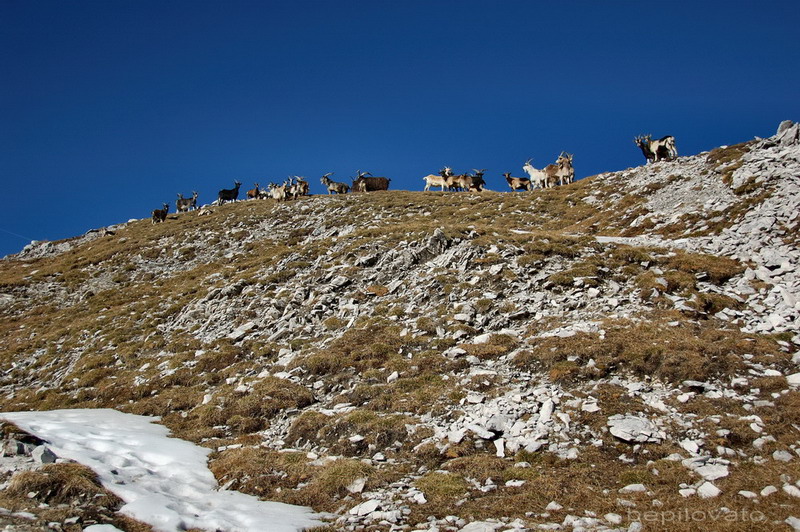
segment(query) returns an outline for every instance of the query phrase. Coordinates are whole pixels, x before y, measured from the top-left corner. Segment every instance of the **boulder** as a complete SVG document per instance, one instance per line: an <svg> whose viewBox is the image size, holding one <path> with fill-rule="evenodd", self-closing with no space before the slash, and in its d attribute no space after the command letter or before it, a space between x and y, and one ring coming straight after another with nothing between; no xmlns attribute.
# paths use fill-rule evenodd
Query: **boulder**
<svg viewBox="0 0 800 532"><path fill-rule="evenodd" d="M619 414L609 417L607 424L612 435L626 442L645 443L659 443L665 438L665 434L659 431L650 421L643 417Z"/></svg>

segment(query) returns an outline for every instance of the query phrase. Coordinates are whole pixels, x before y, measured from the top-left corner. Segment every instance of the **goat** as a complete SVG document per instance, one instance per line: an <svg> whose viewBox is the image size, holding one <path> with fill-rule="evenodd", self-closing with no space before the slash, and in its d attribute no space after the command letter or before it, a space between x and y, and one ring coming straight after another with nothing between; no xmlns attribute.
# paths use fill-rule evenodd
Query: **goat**
<svg viewBox="0 0 800 532"><path fill-rule="evenodd" d="M322 175L321 182L327 189L329 195L334 193L339 194L345 194L350 190L350 186L344 183L336 182L330 179L329 176L334 174L333 172Z"/></svg>
<svg viewBox="0 0 800 532"><path fill-rule="evenodd" d="M309 184L304 177L300 176L294 176L297 180L297 190L299 196L305 196L309 195Z"/></svg>
<svg viewBox="0 0 800 532"><path fill-rule="evenodd" d="M278 201L280 201L288 199L287 188L287 184L279 185L272 183L271 182L268 186L269 193L272 198Z"/></svg>
<svg viewBox="0 0 800 532"><path fill-rule="evenodd" d="M553 187L557 183L562 185L570 181L574 175L574 171L571 164L572 156L563 151L557 160L554 164L547 165L544 169L546 176L546 187Z"/></svg>
<svg viewBox="0 0 800 532"><path fill-rule="evenodd" d="M460 189L466 192L482 192L487 182L483 180L483 176L486 172L486 168L479 170L473 167L472 171L475 172L475 175L464 174L457 176L454 182Z"/></svg>
<svg viewBox="0 0 800 532"><path fill-rule="evenodd" d="M526 161L522 168L529 176L532 186L538 185L540 189L541 188L545 188L547 184L547 173L543 170L537 169L532 166L532 158Z"/></svg>
<svg viewBox="0 0 800 532"><path fill-rule="evenodd" d="M453 185L457 190L466 191L472 191L481 192L485 183L483 176L485 173L486 169L479 170L477 169L473 169L474 175L464 174L454 176Z"/></svg>
<svg viewBox="0 0 800 532"><path fill-rule="evenodd" d="M247 191L247 195L248 199L256 199L260 197L260 191L259 187L260 187L259 183L254 183L255 188Z"/></svg>
<svg viewBox="0 0 800 532"><path fill-rule="evenodd" d="M290 177L284 185L286 192L287 198L296 199L302 195L308 195L309 185L302 177L298 176Z"/></svg>
<svg viewBox="0 0 800 532"><path fill-rule="evenodd" d="M527 178L511 177L510 172L503 174L512 191L520 190L524 190L531 191L533 187L531 180Z"/></svg>
<svg viewBox="0 0 800 532"><path fill-rule="evenodd" d="M169 207L167 203L164 203L162 209L156 209L152 211L152 224L155 224L163 222L166 220Z"/></svg>
<svg viewBox="0 0 800 532"><path fill-rule="evenodd" d="M196 209L196 205L198 194L196 191L193 191L191 198L184 198L182 194L178 193L178 198L176 201L176 212L185 212Z"/></svg>
<svg viewBox="0 0 800 532"><path fill-rule="evenodd" d="M572 162L574 155L566 152L562 152L557 160L557 164L559 165L559 176L561 185L570 184L574 181L574 169L572 165Z"/></svg>
<svg viewBox="0 0 800 532"><path fill-rule="evenodd" d="M218 204L221 205L227 202L235 202L238 197L239 190L241 183L235 180L235 185L233 189L223 189L218 192Z"/></svg>
<svg viewBox="0 0 800 532"><path fill-rule="evenodd" d="M646 158L646 163L654 163L663 160L674 160L677 156L677 151L674 137L670 135L665 136L660 139L653 141L652 137L649 133L648 135L641 135L634 138L634 142L641 150Z"/></svg>
<svg viewBox="0 0 800 532"><path fill-rule="evenodd" d="M361 172L360 169L357 173L357 177L353 181L352 190L355 192L364 192L388 190L390 179L385 177L374 177L368 172Z"/></svg>
<svg viewBox="0 0 800 532"><path fill-rule="evenodd" d="M450 189L453 185L453 178L455 177L452 173L452 171L448 166L438 172L438 175L430 174L422 178L426 183L423 191L428 191L433 186L440 186L443 193L445 188Z"/></svg>
<svg viewBox="0 0 800 532"><path fill-rule="evenodd" d="M560 168L558 164L554 163L546 166L543 170L546 173L545 188L551 188L555 186L559 180L559 174Z"/></svg>
<svg viewBox="0 0 800 532"><path fill-rule="evenodd" d="M487 169L476 170L478 169L472 169L476 173L473 175L468 177L467 181L462 181L462 185L467 185L462 187L467 191L474 192L482 192L485 185L485 181L483 177Z"/></svg>

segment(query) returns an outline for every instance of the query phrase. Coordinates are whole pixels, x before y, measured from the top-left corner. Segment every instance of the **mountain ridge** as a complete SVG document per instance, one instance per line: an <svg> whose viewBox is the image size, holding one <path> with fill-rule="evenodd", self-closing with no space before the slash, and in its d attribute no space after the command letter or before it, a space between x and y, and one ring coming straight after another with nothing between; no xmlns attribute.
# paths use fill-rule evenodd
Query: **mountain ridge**
<svg viewBox="0 0 800 532"><path fill-rule="evenodd" d="M785 523L800 478L797 428L800 424L800 294L798 230L800 223L800 125L786 122L774 137L587 178L566 186L526 193L454 193L397 191L303 198L294 202L246 201L168 217L164 224L135 220L60 242L40 242L0 261L0 311L6 346L0 361L3 410L106 407L161 417L174 434L216 449L210 463L221 484L246 492L333 513L331 529L458 529L476 521L502 530L555 525L599 529L651 524L640 515L653 508L662 513L706 508L709 500L736 511L760 512L766 522ZM746 530L746 524L717 522L709 529ZM760 494L767 485L782 486L776 495ZM690 530L696 523L682 522L674 528Z"/></svg>

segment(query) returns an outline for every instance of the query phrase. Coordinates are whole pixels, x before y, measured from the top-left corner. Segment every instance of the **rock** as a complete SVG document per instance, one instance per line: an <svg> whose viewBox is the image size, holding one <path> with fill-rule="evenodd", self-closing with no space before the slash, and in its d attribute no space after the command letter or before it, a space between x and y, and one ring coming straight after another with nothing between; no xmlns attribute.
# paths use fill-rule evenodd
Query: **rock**
<svg viewBox="0 0 800 532"><path fill-rule="evenodd" d="M648 420L642 417L620 414L609 417L607 424L612 435L624 441L641 443L650 442L656 443L660 442L664 439L665 435L656 429L656 427Z"/></svg>
<svg viewBox="0 0 800 532"><path fill-rule="evenodd" d="M780 136L795 125L793 121L791 120L785 120L780 123L776 133L776 136L780 137Z"/></svg>
<svg viewBox="0 0 800 532"><path fill-rule="evenodd" d="M542 404L539 414L539 424L544 424L551 420L552 415L554 408L554 404L553 400L548 398Z"/></svg>
<svg viewBox="0 0 800 532"><path fill-rule="evenodd" d="M465 434L465 430L455 430L447 433L447 438L451 443L456 444L460 443L463 439Z"/></svg>
<svg viewBox="0 0 800 532"><path fill-rule="evenodd" d="M470 523L460 529L460 532L493 532L499 529L499 528L503 528L503 524L494 522L486 521L476 521L471 523Z"/></svg>
<svg viewBox="0 0 800 532"><path fill-rule="evenodd" d="M335 288L341 288L351 283L351 281L349 278L342 276L338 276L336 277L330 281L331 286Z"/></svg>
<svg viewBox="0 0 800 532"><path fill-rule="evenodd" d="M467 395L466 402L473 404L478 404L483 403L485 399L485 395L481 393L477 392L471 392Z"/></svg>
<svg viewBox="0 0 800 532"><path fill-rule="evenodd" d="M381 502L375 499L371 499L364 502L350 509L349 511L350 515L365 516L375 511L381 507Z"/></svg>
<svg viewBox="0 0 800 532"><path fill-rule="evenodd" d="M703 498L712 498L716 497L722 493L721 490L711 483L706 481L701 486L697 488L697 495Z"/></svg>
<svg viewBox="0 0 800 532"><path fill-rule="evenodd" d="M788 484L787 484L782 487L782 490L787 494L796 498L800 498L800 489L796 486Z"/></svg>
<svg viewBox="0 0 800 532"><path fill-rule="evenodd" d="M684 439L679 444L683 449L692 454L697 454L700 448L697 442L692 440Z"/></svg>
<svg viewBox="0 0 800 532"><path fill-rule="evenodd" d="M467 424L466 429L471 431L480 438L489 440L493 439L495 435L491 432L480 426L475 424Z"/></svg>
<svg viewBox="0 0 800 532"><path fill-rule="evenodd" d="M582 411L591 413L600 411L601 409L596 402L584 402L581 406Z"/></svg>
<svg viewBox="0 0 800 532"><path fill-rule="evenodd" d="M793 455L786 451L782 450L778 450L773 452L772 457L775 461L788 462L793 459Z"/></svg>
<svg viewBox="0 0 800 532"><path fill-rule="evenodd" d="M762 497L766 497L775 493L779 490L774 486L769 485L771 486L767 486L760 491L760 494Z"/></svg>
<svg viewBox="0 0 800 532"><path fill-rule="evenodd" d="M727 477L729 473L727 466L719 464L709 464L692 469L707 481L712 481L721 478Z"/></svg>
<svg viewBox="0 0 800 532"><path fill-rule="evenodd" d="M355 480L349 485L346 487L347 491L353 494L360 493L362 492L365 486L367 478L359 478Z"/></svg>
<svg viewBox="0 0 800 532"><path fill-rule="evenodd" d="M554 501L551 501L545 508L545 510L549 512L558 511L563 509L563 506Z"/></svg>
<svg viewBox="0 0 800 532"><path fill-rule="evenodd" d="M252 321L248 321L238 327L227 336L235 342L240 340L244 338L247 334L247 333L256 328L256 324Z"/></svg>
<svg viewBox="0 0 800 532"><path fill-rule="evenodd" d="M796 532L800 532L800 518L794 517L795 516L790 516L785 519L784 522L789 526Z"/></svg>
<svg viewBox="0 0 800 532"><path fill-rule="evenodd" d="M499 438L493 441L494 444L496 449L496 456L500 457L501 458L505 457L505 442L503 438Z"/></svg>
<svg viewBox="0 0 800 532"><path fill-rule="evenodd" d="M36 462L42 464L47 464L56 462L57 457L51 450L44 445L39 445L31 451L31 455Z"/></svg>
<svg viewBox="0 0 800 532"><path fill-rule="evenodd" d="M19 441L15 439L9 439L4 442L3 447L3 456L26 456L31 454L31 450L29 446L24 443Z"/></svg>
<svg viewBox="0 0 800 532"><path fill-rule="evenodd" d="M639 484L631 484L627 485L620 489L619 488L619 493L634 493L645 492L647 491L646 487L642 484L638 483Z"/></svg>

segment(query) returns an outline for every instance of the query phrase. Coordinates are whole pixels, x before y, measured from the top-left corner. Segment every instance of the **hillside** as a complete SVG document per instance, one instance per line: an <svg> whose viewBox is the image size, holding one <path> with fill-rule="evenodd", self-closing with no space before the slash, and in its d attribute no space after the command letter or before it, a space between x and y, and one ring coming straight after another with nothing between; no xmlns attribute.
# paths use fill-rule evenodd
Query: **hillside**
<svg viewBox="0 0 800 532"><path fill-rule="evenodd" d="M518 529L544 527L611 529L697 530L700 515L705 530L755 530L800 528L800 247L800 124L783 123L776 136L664 162L593 176L563 187L526 193L454 193L397 191L302 198L296 201L251 200L168 217L163 225L140 219L64 241L34 243L0 262L0 411L111 407L129 413L158 416L175 435L212 448L211 466L221 486L330 513L330 530L459 530ZM36 500L0 495L0 507L18 506L36 514Z"/></svg>

